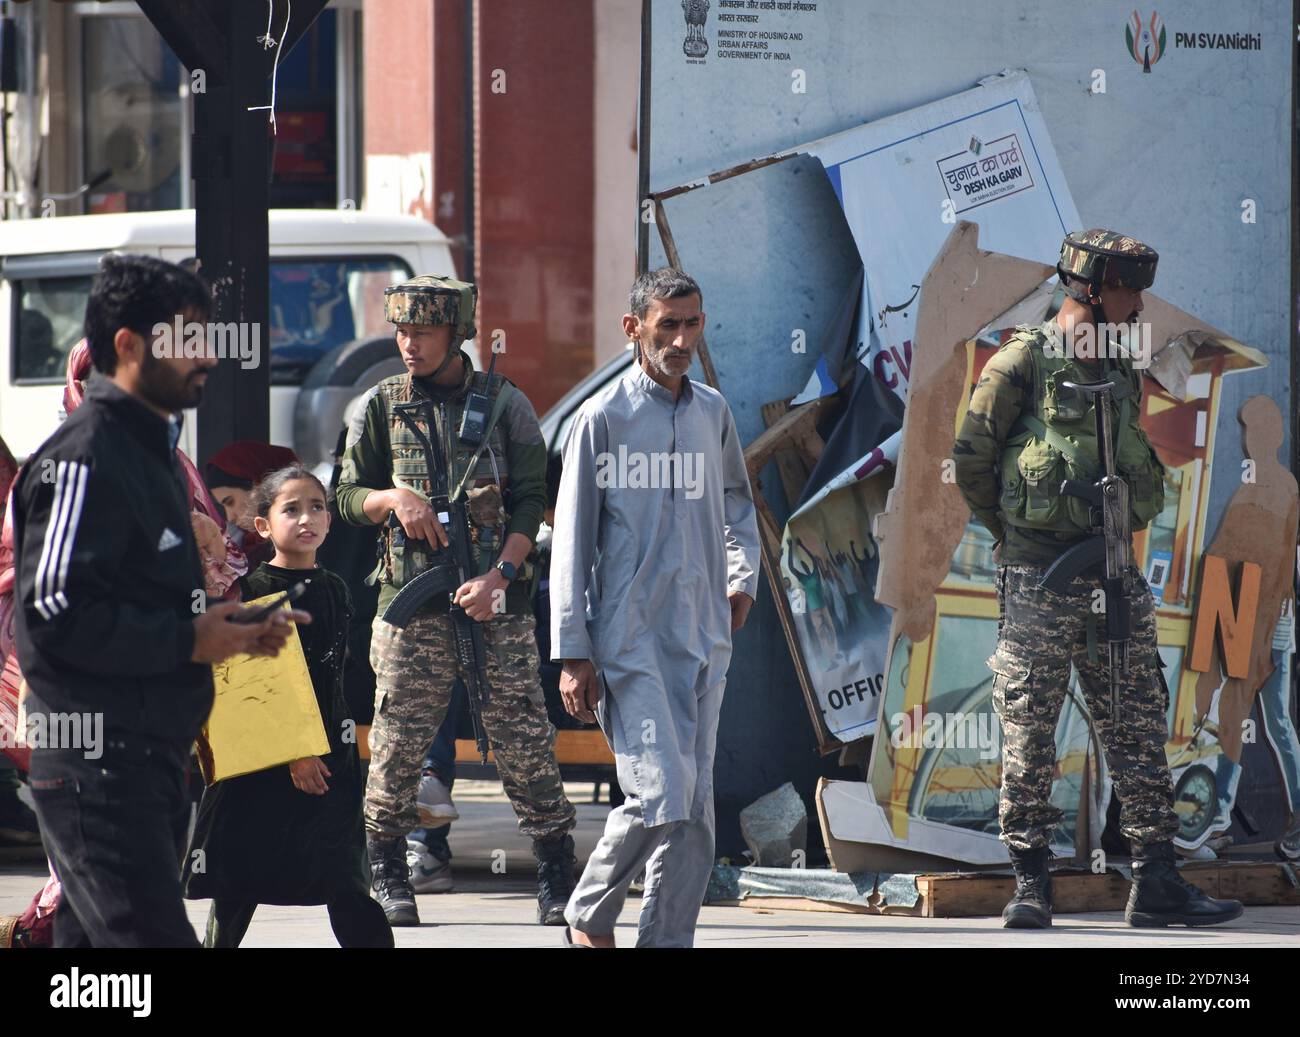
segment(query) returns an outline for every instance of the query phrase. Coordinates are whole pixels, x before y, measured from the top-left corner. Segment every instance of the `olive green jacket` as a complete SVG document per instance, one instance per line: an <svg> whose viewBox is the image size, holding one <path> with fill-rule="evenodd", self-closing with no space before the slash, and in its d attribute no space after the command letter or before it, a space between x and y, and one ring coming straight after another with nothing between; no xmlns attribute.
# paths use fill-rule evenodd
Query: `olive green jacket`
<svg viewBox="0 0 1300 1037"><path fill-rule="evenodd" d="M546 479L547 453L536 412L522 392L514 390L497 423L505 438L505 483L509 516L502 543L513 533L520 533L535 542L547 500ZM337 506L341 517L352 525L377 525L364 512L364 503L369 493L393 488L393 457L384 400L377 386L370 391L349 432L337 490ZM456 433L473 372L466 357L464 378L458 387L448 390L425 379L413 379L412 395L423 394L434 402L435 420L442 421L440 403L445 403L448 426L445 442L456 443ZM506 610L511 616L531 612L530 582L519 578L506 589ZM380 615L398 591L391 583L382 581L378 604ZM491 462L485 452L475 471L481 471ZM452 489L463 473L458 469L453 474Z"/></svg>

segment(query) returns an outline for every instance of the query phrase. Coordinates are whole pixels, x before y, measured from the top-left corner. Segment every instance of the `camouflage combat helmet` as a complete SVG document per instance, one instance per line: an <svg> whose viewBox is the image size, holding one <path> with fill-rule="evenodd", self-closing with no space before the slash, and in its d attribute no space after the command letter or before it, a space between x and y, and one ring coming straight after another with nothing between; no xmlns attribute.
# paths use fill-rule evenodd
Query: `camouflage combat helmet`
<svg viewBox="0 0 1300 1037"><path fill-rule="evenodd" d="M385 289L385 317L390 323L403 324L454 325L454 349L466 340L476 336L475 317L477 289L473 284L438 275L423 275Z"/></svg>
<svg viewBox="0 0 1300 1037"><path fill-rule="evenodd" d="M1132 290L1145 290L1153 285L1159 256L1153 249L1135 239L1113 231L1098 228L1069 234L1063 241L1057 269L1068 294L1082 302L1088 302L1087 293L1080 288L1066 284L1066 276L1085 282L1097 296L1104 285L1118 283Z"/></svg>

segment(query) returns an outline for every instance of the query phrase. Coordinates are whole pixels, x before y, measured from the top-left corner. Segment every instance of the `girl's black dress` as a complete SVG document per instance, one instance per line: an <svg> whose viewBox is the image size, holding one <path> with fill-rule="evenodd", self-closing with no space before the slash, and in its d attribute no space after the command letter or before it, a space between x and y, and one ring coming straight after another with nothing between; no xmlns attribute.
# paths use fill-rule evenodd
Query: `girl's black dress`
<svg viewBox="0 0 1300 1037"><path fill-rule="evenodd" d="M359 763L355 735L343 694L342 679L351 605L346 584L327 569L294 570L263 563L244 580L244 600L282 592L301 580L309 580L305 594L293 606L311 613L312 623L297 628L331 750L323 759L330 773L324 796L302 792L293 785L288 764L221 781L204 790L194 835L185 863L185 895L191 899L215 899L248 904L304 905L326 904L354 894L368 894Z"/></svg>

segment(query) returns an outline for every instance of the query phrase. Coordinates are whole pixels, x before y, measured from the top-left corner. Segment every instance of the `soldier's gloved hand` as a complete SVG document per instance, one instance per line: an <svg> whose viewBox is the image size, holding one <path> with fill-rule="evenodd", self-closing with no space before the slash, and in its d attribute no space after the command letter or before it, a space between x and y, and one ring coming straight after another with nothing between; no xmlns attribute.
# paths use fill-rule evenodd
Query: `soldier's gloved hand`
<svg viewBox="0 0 1300 1037"><path fill-rule="evenodd" d="M410 490L400 488L391 490L388 503L402 525L407 538L424 540L432 546L445 548L450 544L446 532L430 504L416 493Z"/></svg>
<svg viewBox="0 0 1300 1037"><path fill-rule="evenodd" d="M484 622L494 617L505 613L505 595L508 584L503 575L494 568L487 574L468 581L458 588L453 597L454 602L461 606L470 618L478 622Z"/></svg>

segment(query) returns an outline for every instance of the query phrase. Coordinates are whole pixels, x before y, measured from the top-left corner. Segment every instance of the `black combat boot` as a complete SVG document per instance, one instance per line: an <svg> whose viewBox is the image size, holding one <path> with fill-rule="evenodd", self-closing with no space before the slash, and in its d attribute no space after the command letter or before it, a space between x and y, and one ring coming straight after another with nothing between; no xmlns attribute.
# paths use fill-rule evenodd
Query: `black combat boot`
<svg viewBox="0 0 1300 1037"><path fill-rule="evenodd" d="M1004 909L1002 916L1005 928L1035 929L1051 927L1051 883L1049 867L1049 851L1047 847L1025 850L1009 847L1016 878L1016 890L1012 899Z"/></svg>
<svg viewBox="0 0 1300 1037"><path fill-rule="evenodd" d="M1178 874L1175 851L1171 842L1166 841L1135 849L1132 865L1133 881L1125 914L1126 921L1132 927L1165 927L1169 925L1206 926L1223 923L1239 917L1244 909L1239 901L1213 899Z"/></svg>
<svg viewBox="0 0 1300 1037"><path fill-rule="evenodd" d="M387 839L378 839L367 835L367 851L372 875L371 895L382 907L391 927L420 925L415 899L409 879L409 870L406 858L407 842L403 835Z"/></svg>
<svg viewBox="0 0 1300 1037"><path fill-rule="evenodd" d="M564 914L567 903L575 888L575 872L576 866L574 840L569 834L534 840L533 851L538 863L538 924L556 926L567 925Z"/></svg>

